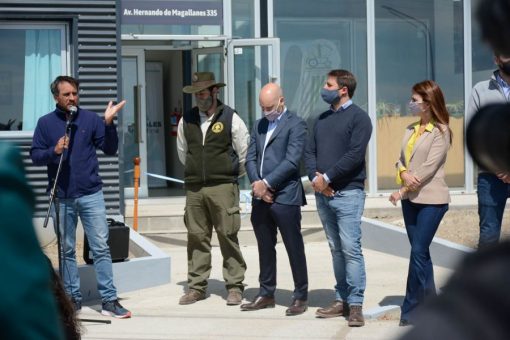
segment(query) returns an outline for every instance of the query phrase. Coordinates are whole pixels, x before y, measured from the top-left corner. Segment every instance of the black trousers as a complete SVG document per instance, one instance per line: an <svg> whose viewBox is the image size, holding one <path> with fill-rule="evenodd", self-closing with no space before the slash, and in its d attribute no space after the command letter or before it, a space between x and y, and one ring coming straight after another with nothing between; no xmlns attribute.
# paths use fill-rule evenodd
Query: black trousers
<svg viewBox="0 0 510 340"><path fill-rule="evenodd" d="M294 284L294 290L293 299L307 300L308 288L308 282L307 269L303 238L301 232L301 211L299 206L284 205L277 203L269 204L260 200L254 200L252 208L251 220L256 237L258 245L260 272L259 276L260 288L259 296L273 297L276 289L277 261L276 254L277 230L279 229L287 252L292 272Z"/></svg>

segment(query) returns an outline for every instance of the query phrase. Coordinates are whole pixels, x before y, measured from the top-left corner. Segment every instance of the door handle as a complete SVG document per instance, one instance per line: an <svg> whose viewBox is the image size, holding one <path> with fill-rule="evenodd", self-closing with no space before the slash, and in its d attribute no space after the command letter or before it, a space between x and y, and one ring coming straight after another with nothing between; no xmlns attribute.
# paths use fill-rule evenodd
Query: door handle
<svg viewBox="0 0 510 340"><path fill-rule="evenodd" d="M142 132L141 127L141 93L142 85L138 85L133 86L134 96L134 106L135 112L134 112L135 134L135 143L140 144L138 143L143 143L141 132Z"/></svg>

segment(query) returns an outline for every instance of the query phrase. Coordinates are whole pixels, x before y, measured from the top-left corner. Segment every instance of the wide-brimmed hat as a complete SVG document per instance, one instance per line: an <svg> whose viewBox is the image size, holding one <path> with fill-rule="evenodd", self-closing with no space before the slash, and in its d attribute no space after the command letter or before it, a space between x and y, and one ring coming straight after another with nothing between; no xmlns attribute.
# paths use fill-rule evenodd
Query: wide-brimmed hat
<svg viewBox="0 0 510 340"><path fill-rule="evenodd" d="M219 82L215 81L214 73L210 72L195 72L192 76L192 85L185 86L182 92L191 94L196 93L213 86L222 87L226 86L226 84Z"/></svg>

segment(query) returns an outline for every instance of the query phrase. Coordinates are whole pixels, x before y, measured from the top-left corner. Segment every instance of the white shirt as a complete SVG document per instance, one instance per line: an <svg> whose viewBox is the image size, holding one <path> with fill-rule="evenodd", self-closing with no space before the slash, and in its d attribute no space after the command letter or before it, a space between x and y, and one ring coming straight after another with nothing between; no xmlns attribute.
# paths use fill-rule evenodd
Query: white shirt
<svg viewBox="0 0 510 340"><path fill-rule="evenodd" d="M505 98L510 99L509 94L510 96L510 84L507 83L501 76L498 71L498 74L496 78L496 79L504 94Z"/></svg>
<svg viewBox="0 0 510 340"><path fill-rule="evenodd" d="M239 158L239 178L245 174L245 169L244 165L245 163L249 139L249 133L245 124L238 114L234 112L232 119L232 127L231 131L232 139L232 145ZM184 136L183 119L181 119L178 126L177 149L179 159L184 166L185 166L187 150L188 150L187 143ZM199 112L200 118L200 122L203 138L203 146L204 144L207 131L214 117L214 114L208 117L206 113Z"/></svg>
<svg viewBox="0 0 510 340"><path fill-rule="evenodd" d="M282 112L274 121L270 121L268 127L265 140L264 147L261 159L260 174L261 177L265 176L264 175L262 170L263 168L264 157L265 149L274 131L275 130L284 114L286 113L287 109L285 106ZM264 178L264 182L269 186L269 185L265 179Z"/></svg>

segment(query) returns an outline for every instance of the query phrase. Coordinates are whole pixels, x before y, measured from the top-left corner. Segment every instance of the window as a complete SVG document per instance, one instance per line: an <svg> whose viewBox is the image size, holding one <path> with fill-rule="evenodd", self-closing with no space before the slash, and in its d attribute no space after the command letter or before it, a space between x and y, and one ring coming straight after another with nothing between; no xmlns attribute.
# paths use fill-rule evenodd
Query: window
<svg viewBox="0 0 510 340"><path fill-rule="evenodd" d="M472 16L472 29L471 33L472 41L472 83L473 87L477 83L489 79L497 68L494 61L494 54L489 45L482 41L480 27L475 14L476 9L480 0L473 0L471 18Z"/></svg>
<svg viewBox="0 0 510 340"><path fill-rule="evenodd" d="M288 108L296 112L311 124L319 114L327 110L328 105L321 100L320 90L323 86L329 71L333 69L346 69L353 73L357 80L357 89L352 100L366 111L368 106L367 81L367 74L366 7L364 1L354 1L322 0L318 1L298 0L279 0L273 1L274 9L274 36L280 38L281 44L281 67L282 85Z"/></svg>
<svg viewBox="0 0 510 340"><path fill-rule="evenodd" d="M54 109L55 104L49 88L51 82L59 75L68 74L68 49L66 24L0 23L0 46L9 47L0 49L0 131L34 131L38 118Z"/></svg>
<svg viewBox="0 0 510 340"><path fill-rule="evenodd" d="M461 188L465 186L464 173L464 101L463 3L459 1L443 0L375 0L376 73L377 145L378 160L377 164L378 190L388 190L396 188L395 177L396 173L395 164L399 156L402 139L406 125L418 120L407 112L407 104L410 99L412 85L426 79L434 80L442 89L450 115L450 127L453 132L453 139L445 168L447 182L450 188Z"/></svg>
<svg viewBox="0 0 510 340"><path fill-rule="evenodd" d="M232 36L238 38L250 38L255 37L255 33L254 12L255 12L253 0L237 0L232 2Z"/></svg>
<svg viewBox="0 0 510 340"><path fill-rule="evenodd" d="M351 0L318 0L314 1L304 0L273 0L273 7L274 16L273 20L274 36L280 38L280 57L281 83L284 93L286 106L307 121L309 134L313 130L312 126L319 115L328 109L328 105L321 99L320 90L324 85L329 71L335 69L346 69L353 73L357 81L357 87L352 101L366 111L368 107L367 60L367 26L365 1Z"/></svg>

